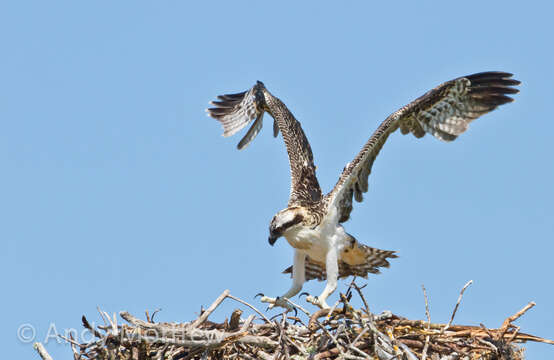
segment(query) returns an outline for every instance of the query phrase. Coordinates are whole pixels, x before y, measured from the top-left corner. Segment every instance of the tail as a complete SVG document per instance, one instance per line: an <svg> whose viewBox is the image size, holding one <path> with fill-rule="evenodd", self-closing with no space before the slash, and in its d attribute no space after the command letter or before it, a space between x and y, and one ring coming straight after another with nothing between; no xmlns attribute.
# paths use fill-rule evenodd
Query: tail
<svg viewBox="0 0 554 360"><path fill-rule="evenodd" d="M246 134L240 141L237 146L239 150L244 148L255 138L262 128L263 122L263 117L266 107L263 92L265 88L263 83L259 81L249 90L241 93L221 95L217 97L220 100L211 102L215 107L206 110L209 116L221 122L224 131L223 136L227 137L233 135L242 129L255 119L254 122ZM274 123L274 136L277 136L278 129Z"/></svg>
<svg viewBox="0 0 554 360"><path fill-rule="evenodd" d="M339 278L345 278L349 276L357 276L367 278L368 273L377 274L381 273L379 268L387 268L391 265L387 259L398 257L395 251L383 250L360 244L356 241L353 245L344 249L341 254L339 262ZM305 271L306 281L314 279L322 281L326 279L326 268L324 263L312 260L308 255L305 262ZM292 274L292 265L289 267L282 272Z"/></svg>
<svg viewBox="0 0 554 360"><path fill-rule="evenodd" d="M345 272L349 272L352 275L360 276L366 278L368 273L379 274L380 272L379 268L386 268L390 267L389 258L397 258L396 251L383 250L360 244L356 242L355 246L344 250L341 257L345 264Z"/></svg>

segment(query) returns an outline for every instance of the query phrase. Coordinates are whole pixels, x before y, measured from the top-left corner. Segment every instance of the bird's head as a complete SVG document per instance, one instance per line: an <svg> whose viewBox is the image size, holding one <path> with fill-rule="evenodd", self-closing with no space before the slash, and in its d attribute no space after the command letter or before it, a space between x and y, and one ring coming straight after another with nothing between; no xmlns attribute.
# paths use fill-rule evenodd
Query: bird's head
<svg viewBox="0 0 554 360"><path fill-rule="evenodd" d="M292 207L280 211L274 216L270 224L269 229L269 240L270 245L274 245L274 244L278 238L286 234L286 232L292 229L301 225L304 220L305 216L305 212L303 208L297 207Z"/></svg>

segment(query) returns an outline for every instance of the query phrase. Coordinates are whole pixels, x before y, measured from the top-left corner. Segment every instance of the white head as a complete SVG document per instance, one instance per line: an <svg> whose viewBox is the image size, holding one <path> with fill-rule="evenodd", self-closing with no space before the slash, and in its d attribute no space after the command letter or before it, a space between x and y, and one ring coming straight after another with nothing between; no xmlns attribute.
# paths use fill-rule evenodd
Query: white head
<svg viewBox="0 0 554 360"><path fill-rule="evenodd" d="M280 211L274 216L270 224L269 231L269 240L270 245L273 245L279 237L283 236L287 231L297 226L301 226L304 219L304 209L299 207L292 207Z"/></svg>

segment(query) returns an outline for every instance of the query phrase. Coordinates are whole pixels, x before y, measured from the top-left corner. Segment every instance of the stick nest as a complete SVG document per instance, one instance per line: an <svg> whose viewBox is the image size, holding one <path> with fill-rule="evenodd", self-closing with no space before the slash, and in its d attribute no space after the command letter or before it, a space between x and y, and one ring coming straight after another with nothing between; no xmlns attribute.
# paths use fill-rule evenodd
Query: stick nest
<svg viewBox="0 0 554 360"><path fill-rule="evenodd" d="M462 290L449 324L437 324L430 321L426 295L427 320L410 320L388 312L377 315L371 313L359 287L353 281L346 294L340 294L340 300L334 308L319 310L311 314L298 305L293 305L301 312L285 312L270 319L252 305L231 295L228 290L224 291L207 310L203 310L196 320L185 323L156 323L147 311L144 321L124 311L118 314L127 322L119 325L117 319L100 310L105 326L92 327L86 317L82 317L83 326L93 333L96 340L79 345L73 338L65 338L72 347L75 360L154 359L315 359L346 359L413 360L420 359L443 360L492 360L523 359L523 349L519 344L528 341L534 341L554 344L549 340L523 333L512 323L533 306L532 302L504 321L500 328L492 329L480 326L451 325L464 290L470 282ZM209 315L226 299L232 299L255 312L246 318L242 318L243 310L237 309L222 323L216 323L208 320ZM349 304L354 294L363 300L364 308L356 309ZM48 355L42 345L37 343L35 347L44 360Z"/></svg>

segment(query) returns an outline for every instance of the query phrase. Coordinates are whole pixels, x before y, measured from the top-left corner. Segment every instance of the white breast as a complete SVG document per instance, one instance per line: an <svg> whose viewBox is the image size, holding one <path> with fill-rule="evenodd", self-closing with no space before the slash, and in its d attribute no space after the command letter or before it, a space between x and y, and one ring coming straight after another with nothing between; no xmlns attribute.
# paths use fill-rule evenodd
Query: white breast
<svg viewBox="0 0 554 360"><path fill-rule="evenodd" d="M318 261L325 262L325 258L329 248L336 246L340 252L347 242L347 237L343 227L338 222L332 212L317 227L313 228L301 226L296 227L287 231L284 235L291 246L298 250L302 250L312 259Z"/></svg>

